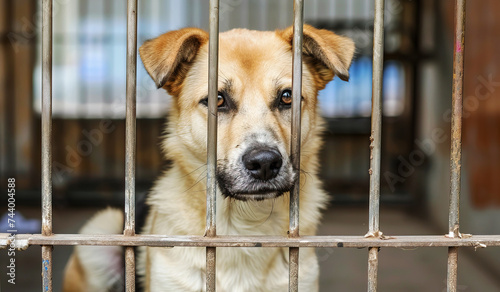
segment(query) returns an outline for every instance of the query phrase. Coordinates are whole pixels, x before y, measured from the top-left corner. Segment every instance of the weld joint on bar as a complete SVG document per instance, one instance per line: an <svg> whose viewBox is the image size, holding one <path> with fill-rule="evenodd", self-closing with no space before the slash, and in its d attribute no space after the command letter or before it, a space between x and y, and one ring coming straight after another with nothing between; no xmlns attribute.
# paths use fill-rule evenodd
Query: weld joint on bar
<svg viewBox="0 0 500 292"><path fill-rule="evenodd" d="M384 233L379 230L374 232L371 231L364 235L364 238L371 238L375 239L386 240L395 239L395 238L391 236L387 236L383 234Z"/></svg>

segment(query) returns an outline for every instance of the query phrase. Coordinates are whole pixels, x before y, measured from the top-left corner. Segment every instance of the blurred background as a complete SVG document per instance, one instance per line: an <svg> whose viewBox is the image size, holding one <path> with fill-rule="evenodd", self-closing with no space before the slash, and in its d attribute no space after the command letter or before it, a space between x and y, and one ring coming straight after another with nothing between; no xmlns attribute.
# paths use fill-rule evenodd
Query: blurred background
<svg viewBox="0 0 500 292"><path fill-rule="evenodd" d="M449 162L454 14L454 0L386 0L385 25L384 107L382 152L381 229L387 235L446 234L448 229ZM106 205L123 207L125 154L126 0L54 0L53 115L53 192L55 233L75 233L96 210ZM354 38L358 51L350 70L350 83L334 80L320 94L322 115L327 119L321 174L324 186L331 196L331 203L320 229L320 234L339 235L364 235L368 230L369 142L370 129L373 19L373 0L305 0L306 23ZM40 112L41 104L41 0L0 0L0 189L7 190L7 178L16 178L16 215L26 217L19 232L40 233L40 226L35 220L40 218L41 186ZM500 234L500 36L500 2L496 0L475 0L467 2L467 27L466 31L462 186L460 219L462 232L474 234ZM155 87L139 60L137 94L137 197L146 193L159 173L168 166L158 148L169 105L169 95ZM427 248L414 250L384 249L380 252L379 291L446 291L446 248ZM139 44L166 31L192 26L208 29L208 0L140 0L138 15ZM240 27L259 30L284 28L292 24L292 0L220 0L220 31ZM337 249L319 249L318 254L322 266L321 291L367 291L367 250ZM500 291L500 249L491 247L477 250L464 248L460 251L458 291ZM16 254L18 283L14 286L6 283L6 277L0 276L0 291L40 291L40 247L31 247ZM59 291L63 269L72 247L55 247L54 278L55 291ZM6 192L1 191L0 216L5 216L7 201ZM0 252L0 274L5 276L6 251Z"/></svg>

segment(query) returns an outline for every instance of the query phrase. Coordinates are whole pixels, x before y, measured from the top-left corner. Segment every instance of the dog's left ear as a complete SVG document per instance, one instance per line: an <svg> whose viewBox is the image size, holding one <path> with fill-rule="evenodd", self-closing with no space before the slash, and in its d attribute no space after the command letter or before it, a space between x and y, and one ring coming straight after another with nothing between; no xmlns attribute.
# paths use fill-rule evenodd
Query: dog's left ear
<svg viewBox="0 0 500 292"><path fill-rule="evenodd" d="M317 75L317 80L318 89L323 89L333 78L336 74L341 79L345 81L349 81L349 69L355 50L354 42L349 38L337 35L329 30L317 29L309 25L305 24L303 28L303 54L305 63L311 65ZM293 26L288 28L275 32L289 44L293 44Z"/></svg>

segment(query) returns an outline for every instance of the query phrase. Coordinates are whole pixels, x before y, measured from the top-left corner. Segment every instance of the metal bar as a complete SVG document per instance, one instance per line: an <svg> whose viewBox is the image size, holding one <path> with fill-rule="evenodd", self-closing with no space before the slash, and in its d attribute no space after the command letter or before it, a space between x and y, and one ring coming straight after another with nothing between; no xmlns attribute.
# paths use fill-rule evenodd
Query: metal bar
<svg viewBox="0 0 500 292"><path fill-rule="evenodd" d="M447 276L447 291L450 292L456 292L457 290L457 285L458 263L458 247L449 247L448 250L448 258L447 265L448 263Z"/></svg>
<svg viewBox="0 0 500 292"><path fill-rule="evenodd" d="M216 249L215 247L207 246L206 249L206 264L207 268L206 279L206 290L209 291L216 291Z"/></svg>
<svg viewBox="0 0 500 292"><path fill-rule="evenodd" d="M371 134L370 141L370 168L369 172L370 176L369 215L369 231L368 235L375 237L381 236L379 225L380 184L381 139L382 121L382 90L383 68L384 36L384 0L375 0L374 30L373 49L373 71L372 94ZM378 254L378 248L373 247L369 249L368 272L368 291L373 292L377 290Z"/></svg>
<svg viewBox="0 0 500 292"><path fill-rule="evenodd" d="M216 237L216 199L217 187L216 176L217 154L217 121L218 115L217 111L218 87L218 63L219 41L219 0L210 0L209 19L209 73L208 96L207 141L207 195L206 225L205 236ZM215 247L206 247L206 292L212 292L216 291L216 251Z"/></svg>
<svg viewBox="0 0 500 292"><path fill-rule="evenodd" d="M127 292L131 292L135 291L135 281L136 277L135 272L135 256L134 247L128 246L125 249L125 262L126 266L125 271L125 284L126 290Z"/></svg>
<svg viewBox="0 0 500 292"><path fill-rule="evenodd" d="M4 107L1 111L4 135L5 138L2 139L2 144L4 144L4 154L0 153L4 158L3 164L0 164L0 177L5 178L14 176L17 169L16 156L17 158L17 150L15 146L16 135L14 133L16 128L15 109L15 97L16 79L14 74L7 73L5 76L5 84L7 85L4 89ZM5 38L5 45L9 41L7 32L14 31L13 22L14 2L8 1L4 3L4 12L2 16L4 23L5 30L4 34ZM3 47L4 68L2 68L3 72L11 72L13 67L15 69L15 48L13 47L19 44L14 44L14 46L6 46Z"/></svg>
<svg viewBox="0 0 500 292"><path fill-rule="evenodd" d="M216 214L216 194L217 190L216 175L217 151L217 119L218 115L217 110L218 88L218 64L219 10L219 0L210 0L210 25L209 48L209 68L208 101L208 118L207 157L207 193L206 236L216 236L216 224L215 220Z"/></svg>
<svg viewBox="0 0 500 292"><path fill-rule="evenodd" d="M135 234L135 175L136 153L136 87L137 49L137 0L128 0L127 36L127 62L126 93L126 152L125 156L126 164L125 191L125 235L131 235Z"/></svg>
<svg viewBox="0 0 500 292"><path fill-rule="evenodd" d="M303 32L303 0L294 0L294 15L293 38L293 70L292 97L293 95L292 109L291 142L292 164L295 171L300 171L301 115L301 103L302 81L302 54ZM299 237L299 205L300 175L295 182L293 189L290 193L290 212L289 233L290 237Z"/></svg>
<svg viewBox="0 0 500 292"><path fill-rule="evenodd" d="M45 245L43 246L42 247L42 291L47 292L51 292L52 290L52 256L53 246L49 246Z"/></svg>
<svg viewBox="0 0 500 292"><path fill-rule="evenodd" d="M297 292L298 290L299 283L298 279L299 267L299 248L297 247L289 247L289 291L292 291Z"/></svg>
<svg viewBox="0 0 500 292"><path fill-rule="evenodd" d="M370 141L370 168L369 172L370 176L370 188L369 225L369 232L374 233L379 233L379 212L380 190L380 169L381 151L382 107L382 90L383 68L384 34L384 0L376 0L375 5L373 59L373 72L372 95L371 134Z"/></svg>
<svg viewBox="0 0 500 292"><path fill-rule="evenodd" d="M500 235L475 235L465 238L450 238L440 235L406 236L386 237L386 239L368 238L361 236L302 236L298 238L292 238L284 236L229 236L221 235L212 238L203 236L189 236L143 235L127 236L118 234L106 235L98 234L94 235L82 234L55 234L51 236L46 236L39 234L18 234L14 243L17 249L24 249L32 245L46 245L69 246L83 245L100 246L126 246L191 247L308 247L349 248L386 247L402 248L423 247L471 247L475 248L494 247L500 247ZM10 243L9 234L3 233L0 236L0 248L6 248Z"/></svg>
<svg viewBox="0 0 500 292"><path fill-rule="evenodd" d="M292 92L293 101L292 104L291 144L292 161L293 169L300 172L300 154L301 132L301 113L302 79L302 58L303 36L303 11L304 9L303 0L294 0L293 44L293 53ZM300 175L298 175L294 185L290 193L289 220L289 238L295 238L299 237L299 221ZM289 291L297 292L299 287L298 283L299 269L299 248L293 247L289 247Z"/></svg>
<svg viewBox="0 0 500 292"><path fill-rule="evenodd" d="M137 57L137 0L127 0L127 63L126 92L126 133L125 174L125 222L124 235L132 237L135 233L135 178L136 156L136 79ZM131 292L135 291L135 260L133 247L128 246L125 252L125 283L127 292Z"/></svg>
<svg viewBox="0 0 500 292"><path fill-rule="evenodd" d="M368 291L376 291L377 289L378 277L377 278L378 272L378 257L379 247L369 247L368 260Z"/></svg>
<svg viewBox="0 0 500 292"><path fill-rule="evenodd" d="M43 12L42 29L42 115L41 119L42 133L42 162L42 234L45 236L52 236L52 230L52 151L51 147L52 135L52 22L53 4L52 0L43 0L42 5ZM42 291L52 291L52 251L53 247L45 244L42 248Z"/></svg>
<svg viewBox="0 0 500 292"><path fill-rule="evenodd" d="M453 76L452 103L452 121L451 159L450 163L451 179L449 225L449 236L459 237L459 204L461 177L461 153L462 147L461 143L462 129L462 107L463 85L465 37L465 0L456 0L456 17L455 48L454 53Z"/></svg>
<svg viewBox="0 0 500 292"><path fill-rule="evenodd" d="M461 186L462 130L463 90L464 66L465 36L466 8L466 0L456 0L455 38L453 70L452 107L451 151L450 164L451 179L449 203L449 237L457 238L461 237L459 230L459 207ZM455 292L457 288L458 252L458 248L450 247L448 253L447 291L451 292Z"/></svg>

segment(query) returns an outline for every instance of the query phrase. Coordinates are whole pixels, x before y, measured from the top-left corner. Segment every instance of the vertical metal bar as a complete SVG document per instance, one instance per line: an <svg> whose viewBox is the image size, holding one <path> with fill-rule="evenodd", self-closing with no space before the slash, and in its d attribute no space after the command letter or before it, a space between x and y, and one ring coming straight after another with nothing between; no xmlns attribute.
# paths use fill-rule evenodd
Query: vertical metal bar
<svg viewBox="0 0 500 292"><path fill-rule="evenodd" d="M136 79L137 57L137 0L127 0L127 66L126 89L126 146L125 160L126 165L125 184L125 224L124 235L130 236L135 235L135 178L136 156ZM135 260L133 247L126 247L125 256L125 277L126 291L131 292L135 291Z"/></svg>
<svg viewBox="0 0 500 292"><path fill-rule="evenodd" d="M289 247L289 291L297 292L299 285L298 287L299 261L299 248L297 247Z"/></svg>
<svg viewBox="0 0 500 292"><path fill-rule="evenodd" d="M369 234L377 237L380 236L379 219L380 187L380 172L381 150L382 111L382 90L383 68L384 38L384 0L375 0L374 30L373 51L373 72L372 95L372 104L370 148L370 186L369 225ZM373 292L377 290L378 254L378 247L369 247L368 274L368 291Z"/></svg>
<svg viewBox="0 0 500 292"><path fill-rule="evenodd" d="M216 178L217 146L217 109L218 87L218 62L219 12L219 0L210 0L210 26L209 49L209 68L208 101L208 115L207 168L207 210L206 219L207 217L206 232L206 236L216 236L216 231L215 213L216 211L216 193L217 189Z"/></svg>
<svg viewBox="0 0 500 292"><path fill-rule="evenodd" d="M219 0L210 0L209 19L210 26L209 35L209 73L208 96L208 130L207 141L207 195L206 226L205 236L216 237L216 195L217 189L216 174L217 152L217 110L218 88L218 61L219 39ZM215 247L206 247L206 291L216 291L216 251Z"/></svg>
<svg viewBox="0 0 500 292"><path fill-rule="evenodd" d="M303 31L303 0L294 0L294 15L293 56L293 70L292 97L293 95L292 110L291 140L292 165L295 170L300 170L300 151L301 129L301 100L302 78L302 53ZM299 176L296 181L291 193L290 204L290 237L299 237L299 193L300 185Z"/></svg>
<svg viewBox="0 0 500 292"><path fill-rule="evenodd" d="M206 291L208 292L212 292L216 291L216 248L214 247L206 247L206 265L207 269L206 276Z"/></svg>
<svg viewBox="0 0 500 292"><path fill-rule="evenodd" d="M42 5L43 12L42 29L42 116L41 120L42 126L42 212L42 235L47 236L52 235L52 175L51 171L52 167L52 151L51 147L52 135L52 20L53 4L52 0L43 0ZM42 291L52 291L52 246L42 246Z"/></svg>
<svg viewBox="0 0 500 292"><path fill-rule="evenodd" d="M292 98L293 96L292 109L291 140L292 166L295 170L300 171L300 154L301 132L301 107L302 85L302 57L303 35L303 15L304 7L303 0L294 0L293 46ZM293 188L290 193L289 222L289 237L299 237L299 202L300 180L300 174L296 180ZM299 248L293 247L289 247L289 291L298 291L299 259Z"/></svg>
<svg viewBox="0 0 500 292"><path fill-rule="evenodd" d="M459 202L460 198L462 145L461 146L462 127L463 89L464 67L465 35L466 0L456 0L455 40L454 49L453 76L452 103L451 156L450 161L451 181L449 205L449 237L460 237L459 226ZM453 292L457 290L458 247L450 247L448 251L448 261L447 290Z"/></svg>
<svg viewBox="0 0 500 292"><path fill-rule="evenodd" d="M447 291L450 292L456 292L457 290L457 284L458 262L458 247L449 247L448 250L448 259L447 263L448 267L447 272Z"/></svg>
<svg viewBox="0 0 500 292"><path fill-rule="evenodd" d="M5 72L5 84L7 85L4 89L4 107L2 111L3 134L5 138L1 140L4 145L5 152L2 154L5 160L0 165L0 176L3 180L14 176L17 170L17 166L16 162L17 152L15 145L17 137L14 133L16 128L15 109L15 97L16 79L14 78L14 74L9 73L15 65L14 63L15 57L14 59L15 50L13 46L3 46L4 68L1 69ZM10 1L6 1L4 4L4 12L2 16L4 23L5 30L4 35L7 36L7 32L14 31L13 22L14 2Z"/></svg>
<svg viewBox="0 0 500 292"><path fill-rule="evenodd" d="M450 201L449 226L450 236L459 237L459 202L461 178L461 146L462 124L462 106L463 84L464 58L465 41L465 0L456 0L456 24L453 75L452 104L452 126L451 157L450 169L451 171L451 182Z"/></svg>

